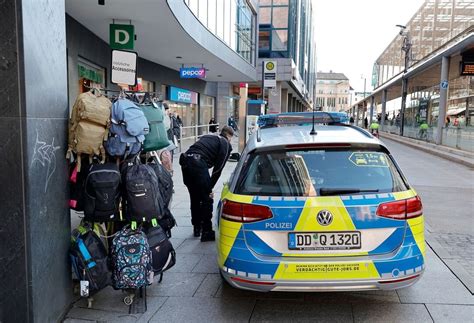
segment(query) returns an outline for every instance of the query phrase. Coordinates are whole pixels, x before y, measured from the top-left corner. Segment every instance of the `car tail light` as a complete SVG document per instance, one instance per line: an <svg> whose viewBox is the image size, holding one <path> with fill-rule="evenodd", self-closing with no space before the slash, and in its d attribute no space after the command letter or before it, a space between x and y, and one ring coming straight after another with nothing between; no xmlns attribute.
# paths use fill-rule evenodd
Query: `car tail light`
<svg viewBox="0 0 474 323"><path fill-rule="evenodd" d="M403 220L417 217L422 215L423 211L421 199L417 195L415 197L408 199L391 202L383 203L379 205L377 209L376 214L378 216L395 219Z"/></svg>
<svg viewBox="0 0 474 323"><path fill-rule="evenodd" d="M259 221L272 218L273 216L270 208L266 206L250 204L234 202L235 201L224 200L223 204L222 213L222 218L231 221L239 222L248 223Z"/></svg>

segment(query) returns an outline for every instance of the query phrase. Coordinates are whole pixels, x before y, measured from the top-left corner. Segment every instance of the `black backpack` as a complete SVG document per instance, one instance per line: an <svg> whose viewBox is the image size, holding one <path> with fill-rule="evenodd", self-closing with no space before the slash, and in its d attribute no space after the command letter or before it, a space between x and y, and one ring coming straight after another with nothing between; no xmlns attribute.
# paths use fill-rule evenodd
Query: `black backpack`
<svg viewBox="0 0 474 323"><path fill-rule="evenodd" d="M161 274L175 265L176 261L176 254L174 249L165 232L161 227L157 226L158 227L150 227L148 230L147 237L151 252L152 252L152 267L155 275Z"/></svg>
<svg viewBox="0 0 474 323"><path fill-rule="evenodd" d="M78 228L73 231L71 239L70 257L74 273L79 280L84 280L89 282L89 292L92 293L100 290L111 284L111 273L109 266L107 251L102 241L97 235L89 226L81 224Z"/></svg>
<svg viewBox="0 0 474 323"><path fill-rule="evenodd" d="M166 233L168 237L171 237L171 229L176 225L176 221L171 212L169 208L171 199L173 194L173 180L170 173L165 169L163 165L156 161L156 157L153 157L148 164L152 167L156 174L158 178L159 182L160 191L163 201L163 217L157 221L158 223L163 229Z"/></svg>
<svg viewBox="0 0 474 323"><path fill-rule="evenodd" d="M121 178L118 166L114 163L107 163L105 164L92 164L89 169L84 185L84 216L86 221L102 222L119 220L120 188Z"/></svg>
<svg viewBox="0 0 474 323"><path fill-rule="evenodd" d="M164 216L163 206L164 205L159 186L158 178L154 170L151 166L141 163L138 157L128 161L122 169L123 193L123 204L125 219L134 222L150 222L154 224Z"/></svg>

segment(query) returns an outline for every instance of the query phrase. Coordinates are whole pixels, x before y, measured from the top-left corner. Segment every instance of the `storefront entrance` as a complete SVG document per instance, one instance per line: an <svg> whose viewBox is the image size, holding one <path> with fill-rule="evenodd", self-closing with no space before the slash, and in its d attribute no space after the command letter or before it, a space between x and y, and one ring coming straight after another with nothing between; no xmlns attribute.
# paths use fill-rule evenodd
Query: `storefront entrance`
<svg viewBox="0 0 474 323"><path fill-rule="evenodd" d="M195 126L198 122L198 93L183 89L175 87L169 86L167 90L167 99L169 102L170 112L175 114L175 116L180 118L183 124L183 127ZM182 137L189 137L194 135L194 129L183 129Z"/></svg>

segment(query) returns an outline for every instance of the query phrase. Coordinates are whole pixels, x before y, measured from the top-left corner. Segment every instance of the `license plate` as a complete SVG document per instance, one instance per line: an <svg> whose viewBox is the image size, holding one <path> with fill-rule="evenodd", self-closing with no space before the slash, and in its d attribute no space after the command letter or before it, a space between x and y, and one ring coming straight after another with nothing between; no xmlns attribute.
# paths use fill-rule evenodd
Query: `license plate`
<svg viewBox="0 0 474 323"><path fill-rule="evenodd" d="M361 249L361 235L360 231L349 231L347 232L292 232L288 233L288 248L292 250L340 250Z"/></svg>

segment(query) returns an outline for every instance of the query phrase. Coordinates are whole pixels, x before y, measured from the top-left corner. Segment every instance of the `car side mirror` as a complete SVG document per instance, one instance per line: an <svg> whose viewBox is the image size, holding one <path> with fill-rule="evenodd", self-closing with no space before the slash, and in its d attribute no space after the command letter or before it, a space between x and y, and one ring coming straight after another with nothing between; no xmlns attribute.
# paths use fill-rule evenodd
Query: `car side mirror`
<svg viewBox="0 0 474 323"><path fill-rule="evenodd" d="M241 156L239 153L232 153L229 158L229 161L239 161Z"/></svg>

